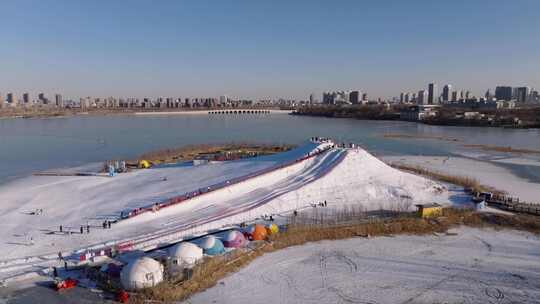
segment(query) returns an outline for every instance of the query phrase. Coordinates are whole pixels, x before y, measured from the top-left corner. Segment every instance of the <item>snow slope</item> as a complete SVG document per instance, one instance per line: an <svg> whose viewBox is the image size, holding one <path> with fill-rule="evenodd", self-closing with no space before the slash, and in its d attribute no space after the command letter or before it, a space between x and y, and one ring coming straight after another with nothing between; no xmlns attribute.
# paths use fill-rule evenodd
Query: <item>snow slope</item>
<svg viewBox="0 0 540 304"><path fill-rule="evenodd" d="M288 248L262 256L243 269L224 279L215 286L189 299L187 303L269 303L540 303L540 237L525 232L484 230L463 227L455 230L458 235L377 237L372 239L357 238L337 241L326 241Z"/></svg>
<svg viewBox="0 0 540 304"><path fill-rule="evenodd" d="M101 248L121 243L134 245L132 249L150 249L160 245L175 242L189 236L229 225L251 220L263 214L282 213L305 207L314 202L327 200L334 209L347 204L361 204L367 209L410 207L412 203L434 201L449 202L449 193L436 183L389 167L362 149L335 149L295 164L195 198L175 206L148 213L114 224L112 229L101 229L101 223L105 217L115 215L124 209L147 205L152 202L246 174L280 163L296 159L317 148L317 144L308 144L295 150L273 156L197 167L180 167L143 170L111 178L105 177L31 177L0 187L0 217L2 221L0 235L3 241L0 246L5 254L0 261L0 279L23 273L40 270L55 264L56 253L61 250L65 256L91 248ZM59 224L75 232L88 221L91 226L91 234L63 234L57 232ZM44 215L29 215L25 213L40 208L44 209ZM162 181L162 176L167 176L167 181Z"/></svg>

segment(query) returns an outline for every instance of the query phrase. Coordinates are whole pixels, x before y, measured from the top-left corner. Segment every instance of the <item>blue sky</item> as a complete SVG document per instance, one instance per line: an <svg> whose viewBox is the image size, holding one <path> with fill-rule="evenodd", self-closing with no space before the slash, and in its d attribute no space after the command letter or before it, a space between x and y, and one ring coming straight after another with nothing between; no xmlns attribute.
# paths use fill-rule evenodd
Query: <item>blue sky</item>
<svg viewBox="0 0 540 304"><path fill-rule="evenodd" d="M540 1L533 0L383 1L320 1L316 0L230 1L187 1L33 0L3 1L0 5L0 92L60 93L68 97L87 96L212 96L223 95L258 98L277 97L307 98L310 92L318 93L330 89L360 89L374 96L391 97L402 91L416 91L423 88L432 80L440 84L451 83L456 87L479 94L499 84L540 86Z"/></svg>

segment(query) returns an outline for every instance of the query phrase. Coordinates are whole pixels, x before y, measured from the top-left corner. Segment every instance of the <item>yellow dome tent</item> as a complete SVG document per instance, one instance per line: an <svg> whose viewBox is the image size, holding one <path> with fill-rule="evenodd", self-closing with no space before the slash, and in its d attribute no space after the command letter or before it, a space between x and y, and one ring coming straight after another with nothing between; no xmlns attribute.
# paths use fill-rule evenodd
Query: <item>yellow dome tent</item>
<svg viewBox="0 0 540 304"><path fill-rule="evenodd" d="M138 166L141 170L142 169L150 168L150 162L149 162L146 160L140 160Z"/></svg>
<svg viewBox="0 0 540 304"><path fill-rule="evenodd" d="M268 235L272 235L278 233L279 231L279 227L274 223L271 224L266 227L267 233Z"/></svg>

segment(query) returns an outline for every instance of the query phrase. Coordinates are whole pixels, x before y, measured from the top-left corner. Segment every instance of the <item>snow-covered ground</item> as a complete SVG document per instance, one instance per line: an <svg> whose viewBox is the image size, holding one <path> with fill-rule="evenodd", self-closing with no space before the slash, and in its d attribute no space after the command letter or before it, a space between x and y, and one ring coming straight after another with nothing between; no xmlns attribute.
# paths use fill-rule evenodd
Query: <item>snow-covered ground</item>
<svg viewBox="0 0 540 304"><path fill-rule="evenodd" d="M540 303L540 238L529 233L507 230L501 231L459 228L456 235L377 237L372 239L358 238L336 241L326 241L288 248L262 256L243 269L222 280L214 287L192 297L186 303L339 303Z"/></svg>
<svg viewBox="0 0 540 304"><path fill-rule="evenodd" d="M66 256L87 248L99 248L121 242L135 243L135 249L148 249L210 230L251 220L263 214L282 213L305 207L314 202L327 200L330 206L335 208L347 204L363 205L366 210L384 208L412 208L412 203L437 201L443 203L460 201L460 194L448 190L437 183L418 176L394 170L362 149L333 149L325 153L295 164L195 198L178 205L166 208L154 213L148 213L114 224L112 229L102 229L101 224L105 218L116 216L123 210L149 205L156 201L221 182L281 163L296 159L321 146L309 143L294 150L271 156L195 167L187 166L142 170L113 177L30 177L0 186L0 240L0 248L4 253L0 259L0 279L12 278L21 274L38 271L57 264L56 255L60 250ZM90 233L79 234L79 228L88 223L92 226ZM74 234L58 233L60 224L65 231L74 231ZM43 209L43 215L28 214L38 209Z"/></svg>
<svg viewBox="0 0 540 304"><path fill-rule="evenodd" d="M387 163L397 162L412 165L416 165L442 172L462 176L468 176L476 179L483 184L505 191L511 195L519 197L523 201L535 203L540 203L540 185L519 177L514 174L508 169L486 162L467 158L457 157L427 156L386 156L382 158ZM518 162L515 158L506 162ZM504 162L505 160L499 161Z"/></svg>

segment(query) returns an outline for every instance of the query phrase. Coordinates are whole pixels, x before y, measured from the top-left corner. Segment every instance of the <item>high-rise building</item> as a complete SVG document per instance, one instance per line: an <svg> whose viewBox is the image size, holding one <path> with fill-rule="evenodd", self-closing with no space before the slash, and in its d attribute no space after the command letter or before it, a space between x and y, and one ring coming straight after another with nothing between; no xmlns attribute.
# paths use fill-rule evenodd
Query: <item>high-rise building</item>
<svg viewBox="0 0 540 304"><path fill-rule="evenodd" d="M404 95L405 95L402 91L400 94L400 103L403 104L404 102Z"/></svg>
<svg viewBox="0 0 540 304"><path fill-rule="evenodd" d="M417 99L417 104L422 105L427 104L428 100L428 92L424 91L426 90L421 90L418 92Z"/></svg>
<svg viewBox="0 0 540 304"><path fill-rule="evenodd" d="M45 93L39 93L38 95L38 99L40 103L44 104L48 104L48 101L44 94Z"/></svg>
<svg viewBox="0 0 540 304"><path fill-rule="evenodd" d="M8 93L7 96L7 102L12 105L16 105L17 104L17 100L13 93Z"/></svg>
<svg viewBox="0 0 540 304"><path fill-rule="evenodd" d="M30 103L30 100L29 93L25 92L24 94L23 92L23 103L26 104Z"/></svg>
<svg viewBox="0 0 540 304"><path fill-rule="evenodd" d="M484 96L486 100L487 100L491 99L492 95L490 89L488 89L485 94Z"/></svg>
<svg viewBox="0 0 540 304"><path fill-rule="evenodd" d="M405 103L409 103L411 100L411 98L410 93L407 92L404 97L404 101Z"/></svg>
<svg viewBox="0 0 540 304"><path fill-rule="evenodd" d="M470 96L471 94L469 90L467 90L465 94L465 99L468 99L472 97Z"/></svg>
<svg viewBox="0 0 540 304"><path fill-rule="evenodd" d="M434 104L438 103L438 88L436 83L430 83L428 86L428 97L427 104Z"/></svg>
<svg viewBox="0 0 540 304"><path fill-rule="evenodd" d="M362 103L368 102L368 95L367 93L363 93L362 96Z"/></svg>
<svg viewBox="0 0 540 304"><path fill-rule="evenodd" d="M495 90L495 98L498 100L503 100L508 101L512 100L513 94L513 92L512 87L508 86L497 86Z"/></svg>
<svg viewBox="0 0 540 304"><path fill-rule="evenodd" d="M538 91L537 90L533 90L531 93L531 101L538 102L536 101L540 101L540 95Z"/></svg>
<svg viewBox="0 0 540 304"><path fill-rule="evenodd" d="M458 91L453 91L452 94L451 100L452 102L456 102L458 99Z"/></svg>
<svg viewBox="0 0 540 304"><path fill-rule="evenodd" d="M349 93L349 102L353 104L357 104L360 103L360 92L358 91L353 91Z"/></svg>
<svg viewBox="0 0 540 304"><path fill-rule="evenodd" d="M221 95L219 99L219 103L222 105L225 105L227 103L228 99L229 98L225 95Z"/></svg>
<svg viewBox="0 0 540 304"><path fill-rule="evenodd" d="M55 96L55 103L57 107L59 107L63 108L64 106L64 104L62 96L63 95L57 94Z"/></svg>
<svg viewBox="0 0 540 304"><path fill-rule="evenodd" d="M4 106L4 95L3 97L2 93L0 93L0 108L3 108Z"/></svg>
<svg viewBox="0 0 540 304"><path fill-rule="evenodd" d="M452 85L450 84L448 84L443 87L442 99L445 103L446 102L450 101L451 97L450 94L451 96Z"/></svg>
<svg viewBox="0 0 540 304"><path fill-rule="evenodd" d="M517 102L527 102L529 98L530 90L530 88L528 87L519 87L517 88L516 89L516 96Z"/></svg>

